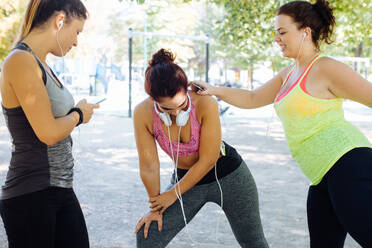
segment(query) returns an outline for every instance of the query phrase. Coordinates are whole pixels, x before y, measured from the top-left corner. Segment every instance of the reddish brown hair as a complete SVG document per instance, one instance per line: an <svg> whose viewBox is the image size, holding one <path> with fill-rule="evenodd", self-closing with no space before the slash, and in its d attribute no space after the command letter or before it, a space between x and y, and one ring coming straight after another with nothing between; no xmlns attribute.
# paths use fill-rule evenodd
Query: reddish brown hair
<svg viewBox="0 0 372 248"><path fill-rule="evenodd" d="M317 0L314 4L304 1L293 1L283 5L278 9L277 15L287 15L293 18L294 22L297 23L299 29L307 27L311 28L312 32L312 40L317 48L319 49L319 42L323 40L328 44L330 44L334 41L331 38L333 30L335 23L335 18L333 14L333 9L329 5L328 1L324 0Z"/></svg>
<svg viewBox="0 0 372 248"><path fill-rule="evenodd" d="M178 92L182 90L186 93L188 85L188 80L186 75L184 71L178 65L174 63L175 57L171 51L163 49L161 49L155 53L150 61L145 73L145 92L157 102L162 97L171 97L175 96Z"/></svg>

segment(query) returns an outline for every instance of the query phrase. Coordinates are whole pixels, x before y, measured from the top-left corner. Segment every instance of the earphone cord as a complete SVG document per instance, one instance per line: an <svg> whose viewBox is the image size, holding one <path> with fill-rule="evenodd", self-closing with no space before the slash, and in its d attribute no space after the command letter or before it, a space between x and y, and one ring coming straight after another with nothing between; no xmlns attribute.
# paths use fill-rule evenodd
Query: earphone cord
<svg viewBox="0 0 372 248"><path fill-rule="evenodd" d="M217 162L215 166L215 175L216 181L218 185L220 191L220 195L221 203L220 205L222 210L223 210L223 193L222 188L218 179L217 172ZM217 222L215 234L216 242L219 243L220 243L217 236L219 228L220 221L220 217L219 219L217 215L218 220L217 221Z"/></svg>
<svg viewBox="0 0 372 248"><path fill-rule="evenodd" d="M178 189L178 193L177 195L177 190L175 189L177 197L179 194L179 196L182 201L182 196L180 186L178 183L178 179L177 170L178 166L179 152L180 136L181 131L181 127L180 125L179 130L177 144L177 153L175 166L176 180Z"/></svg>
<svg viewBox="0 0 372 248"><path fill-rule="evenodd" d="M173 146L171 141L171 137L170 130L169 126L167 126L168 130L168 135L171 152L172 158L174 164L174 168L175 182L176 186L175 189L176 195L180 203L182 213L185 225L186 231L187 234L192 243L196 243L191 237L189 233L186 217L184 209L182 196L180 187L178 179L177 171L179 154L180 135L181 131L181 127L180 125L179 130L177 142L177 147L176 160L174 159ZM177 189L178 187L178 191L177 193Z"/></svg>
<svg viewBox="0 0 372 248"><path fill-rule="evenodd" d="M59 29L57 32L57 38L56 36L57 42L57 43L61 52L62 56L63 65L62 72L63 74L65 71L65 66L64 55L63 50L60 44L59 39Z"/></svg>
<svg viewBox="0 0 372 248"><path fill-rule="evenodd" d="M302 49L305 36L304 37L303 39L302 39L300 47L296 58L296 67L298 67L298 66L297 63L298 65L298 60L300 53Z"/></svg>

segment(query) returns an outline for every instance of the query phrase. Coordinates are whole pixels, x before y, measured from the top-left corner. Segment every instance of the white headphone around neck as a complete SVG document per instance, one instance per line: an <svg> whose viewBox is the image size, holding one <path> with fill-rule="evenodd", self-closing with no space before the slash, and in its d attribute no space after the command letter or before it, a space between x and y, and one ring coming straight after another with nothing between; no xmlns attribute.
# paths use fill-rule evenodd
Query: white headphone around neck
<svg viewBox="0 0 372 248"><path fill-rule="evenodd" d="M180 127L185 126L187 123L189 118L189 114L191 110L191 102L189 94L187 92L188 103L188 107L186 111L182 110L179 113L176 118L176 125ZM170 126L172 125L172 121L170 117L169 113L167 113L159 112L158 107L155 105L157 104L154 100L154 107L156 112L165 125L169 127Z"/></svg>
<svg viewBox="0 0 372 248"><path fill-rule="evenodd" d="M58 31L60 31L62 29L64 22L65 21L61 20L58 22Z"/></svg>

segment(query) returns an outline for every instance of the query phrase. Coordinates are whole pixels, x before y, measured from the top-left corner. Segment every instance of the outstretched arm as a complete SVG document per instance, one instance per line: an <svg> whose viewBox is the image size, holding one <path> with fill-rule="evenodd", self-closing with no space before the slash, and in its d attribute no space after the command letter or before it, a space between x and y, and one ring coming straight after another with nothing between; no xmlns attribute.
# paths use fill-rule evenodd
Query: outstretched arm
<svg viewBox="0 0 372 248"><path fill-rule="evenodd" d="M224 87L219 87L200 82L192 82L198 85L205 89L204 91L198 91L199 94L204 95L214 95L224 101L230 104L239 108L251 109L261 107L273 103L275 98L279 91L282 84L282 79L288 71L288 67L287 67L266 83L258 89L251 91L244 89L239 89Z"/></svg>

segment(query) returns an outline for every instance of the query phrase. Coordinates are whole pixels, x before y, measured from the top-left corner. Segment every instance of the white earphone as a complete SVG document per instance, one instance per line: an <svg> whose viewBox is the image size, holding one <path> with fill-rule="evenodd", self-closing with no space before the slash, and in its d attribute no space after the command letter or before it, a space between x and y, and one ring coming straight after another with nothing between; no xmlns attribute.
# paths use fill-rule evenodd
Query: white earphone
<svg viewBox="0 0 372 248"><path fill-rule="evenodd" d="M58 23L58 30L56 34L56 40L62 56L63 65L62 72L63 74L65 70L64 67L65 69L64 55L61 45L59 41L59 32L62 28L64 23L64 21L62 18Z"/></svg>
<svg viewBox="0 0 372 248"><path fill-rule="evenodd" d="M188 103L189 105L186 111L182 110L179 113L176 118L176 125L180 127L184 126L186 125L189 118L189 114L191 110L191 103L189 94L187 92ZM170 117L169 113L165 113L159 112L159 111L156 105L157 104L154 100L154 107L156 112L165 125L169 127L170 126L172 125L172 121Z"/></svg>
<svg viewBox="0 0 372 248"><path fill-rule="evenodd" d="M61 20L58 22L59 27L58 25L58 31L60 31L62 29L64 22L65 21Z"/></svg>

